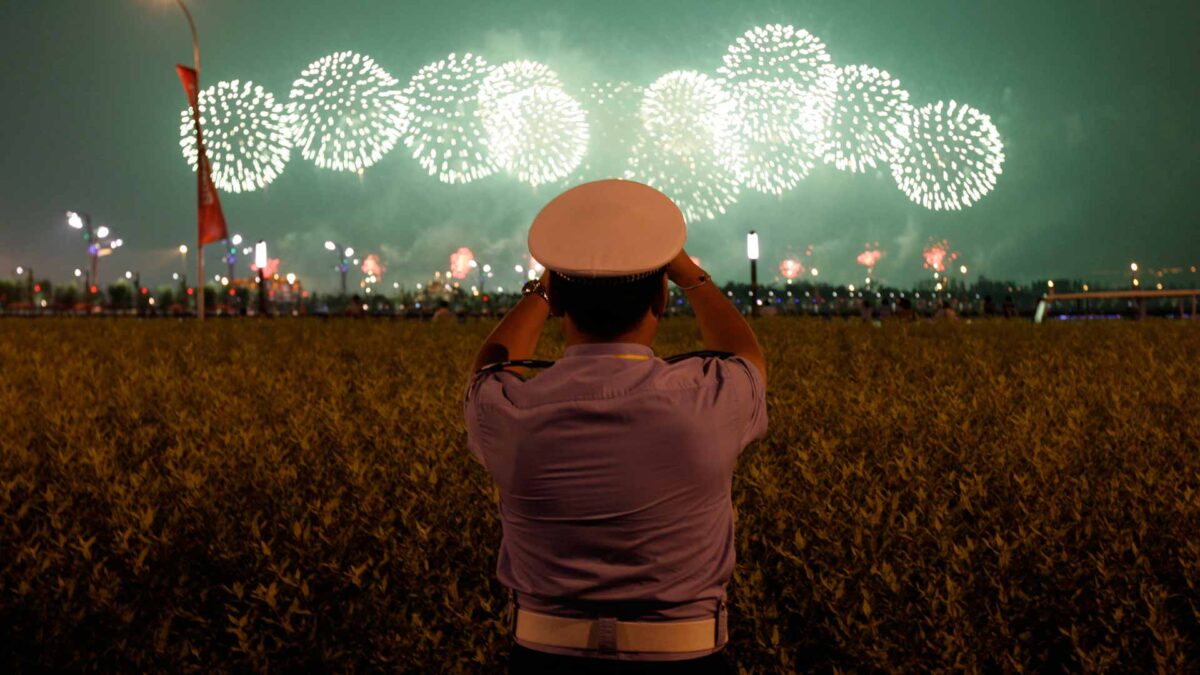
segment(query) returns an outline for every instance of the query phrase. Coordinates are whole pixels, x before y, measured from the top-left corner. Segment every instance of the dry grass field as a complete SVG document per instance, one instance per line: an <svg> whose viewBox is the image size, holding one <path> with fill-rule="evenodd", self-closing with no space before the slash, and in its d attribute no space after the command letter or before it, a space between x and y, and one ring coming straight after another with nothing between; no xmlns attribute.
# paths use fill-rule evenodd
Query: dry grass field
<svg viewBox="0 0 1200 675"><path fill-rule="evenodd" d="M503 597L493 571L500 532L494 487L466 450L459 398L465 367L490 324L439 326L406 322L289 320L261 321L8 320L0 322L0 670L487 672L503 659L508 643L500 621ZM731 657L746 673L805 670L1200 671L1200 325L1169 322L1030 325L1024 322L888 325L767 318L754 323L772 365L769 437L743 454L734 483L739 560L731 591ZM667 322L656 348L663 355L700 348L693 322ZM542 355L556 357L562 345L553 327Z"/></svg>

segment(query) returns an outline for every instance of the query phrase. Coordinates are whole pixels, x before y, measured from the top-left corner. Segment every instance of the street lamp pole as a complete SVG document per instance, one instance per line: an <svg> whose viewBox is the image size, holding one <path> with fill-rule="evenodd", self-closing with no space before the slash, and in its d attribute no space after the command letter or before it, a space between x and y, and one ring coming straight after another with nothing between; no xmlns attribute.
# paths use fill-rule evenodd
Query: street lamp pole
<svg viewBox="0 0 1200 675"><path fill-rule="evenodd" d="M757 263L759 256L759 245L758 236L755 230L750 230L747 236L747 255L750 262L751 288L751 315L757 317L759 314L759 306L757 272Z"/></svg>
<svg viewBox="0 0 1200 675"><path fill-rule="evenodd" d="M258 271L259 279L258 313L263 317L267 316L267 297L265 268L268 263L267 246L265 240L259 240L255 246L255 265Z"/></svg>
<svg viewBox="0 0 1200 675"><path fill-rule="evenodd" d="M197 309L198 320L203 321L205 317L204 271L203 242L198 227L197 232L197 266L198 270ZM192 15L184 0L176 0L177 4L183 13L189 25L193 49L193 65L196 75L197 87L199 86L200 70L200 50L196 26ZM197 143L197 148L203 148L200 123L200 112L198 105L193 111L193 120ZM201 169L203 172L204 162L202 156Z"/></svg>

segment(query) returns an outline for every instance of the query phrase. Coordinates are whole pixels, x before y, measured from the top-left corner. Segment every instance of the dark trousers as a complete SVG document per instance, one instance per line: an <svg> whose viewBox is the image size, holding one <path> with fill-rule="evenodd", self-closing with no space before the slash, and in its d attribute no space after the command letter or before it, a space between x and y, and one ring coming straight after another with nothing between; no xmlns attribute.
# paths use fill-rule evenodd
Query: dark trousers
<svg viewBox="0 0 1200 675"><path fill-rule="evenodd" d="M509 664L509 675L540 675L544 674L599 675L733 675L735 671L722 652L695 659L680 661L652 662L622 661L550 654L514 645Z"/></svg>

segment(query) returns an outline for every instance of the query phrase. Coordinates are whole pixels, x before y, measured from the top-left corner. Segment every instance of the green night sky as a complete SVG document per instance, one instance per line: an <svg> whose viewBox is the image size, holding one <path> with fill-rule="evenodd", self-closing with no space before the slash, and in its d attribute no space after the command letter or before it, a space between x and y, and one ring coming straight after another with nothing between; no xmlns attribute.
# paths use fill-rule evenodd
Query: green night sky
<svg viewBox="0 0 1200 675"><path fill-rule="evenodd" d="M555 68L568 88L599 80L628 80L642 85L673 69L715 70L728 43L755 24L791 23L823 38L836 64L873 64L899 77L917 105L952 98L990 113L1005 142L1006 163L996 189L975 206L962 212L932 212L909 202L886 172L852 176L823 165L783 198L748 193L721 218L692 226L688 247L721 280L744 275L744 231L755 227L762 235L764 261L772 268L784 254L812 244L824 280L852 282L863 276L852 260L866 241L880 241L887 254L876 274L891 283L910 283L923 275L919 251L930 237L949 239L975 274L1012 279L1077 277L1117 283L1132 259L1151 267L1200 264L1200 168L1196 110L1200 100L1200 63L1195 40L1200 3L1051 0L961 0L761 2L636 1L580 2L449 0L426 2L193 0L203 51L202 85L235 78L253 80L283 98L303 66L333 51L354 50L371 56L403 83L423 65L453 52L473 51L496 64L515 58L537 59ZM161 0L7 0L0 4L0 115L0 276L22 264L61 282L86 261L81 240L64 222L65 209L85 210L123 236L127 246L100 263L104 284L128 269L141 270L144 283L160 284L182 268L176 246L195 239L195 181L179 151L179 112L186 102L172 66L192 59L186 25L175 4ZM439 184L399 147L362 177L319 169L294 154L284 174L264 192L222 196L231 233L268 240L284 271L295 271L319 291L336 287L335 260L321 245L329 237L380 255L388 269L383 281L422 282L461 244L503 271L499 285L515 284L512 264L523 261L524 234L534 214L558 189L533 189L501 174L464 187ZM210 269L224 269L213 246L207 258Z"/></svg>

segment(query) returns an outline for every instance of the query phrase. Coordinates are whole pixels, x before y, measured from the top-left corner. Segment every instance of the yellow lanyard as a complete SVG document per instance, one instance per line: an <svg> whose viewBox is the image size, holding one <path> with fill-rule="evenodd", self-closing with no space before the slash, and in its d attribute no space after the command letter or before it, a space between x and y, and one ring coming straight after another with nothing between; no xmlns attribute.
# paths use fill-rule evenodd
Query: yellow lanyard
<svg viewBox="0 0 1200 675"><path fill-rule="evenodd" d="M630 360L648 360L652 357L640 354L614 354L610 357L621 359Z"/></svg>

